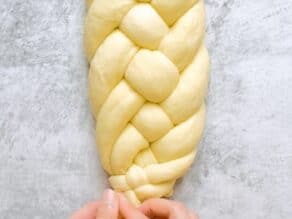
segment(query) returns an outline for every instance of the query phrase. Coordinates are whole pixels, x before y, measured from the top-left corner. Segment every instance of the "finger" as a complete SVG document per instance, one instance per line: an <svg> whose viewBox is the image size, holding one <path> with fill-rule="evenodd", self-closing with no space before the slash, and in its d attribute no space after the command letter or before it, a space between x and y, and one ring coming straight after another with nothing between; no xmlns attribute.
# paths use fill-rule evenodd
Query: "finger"
<svg viewBox="0 0 292 219"><path fill-rule="evenodd" d="M172 206L173 204L168 201L164 199L151 199L146 201L139 207L139 210L145 215L149 217L155 217L153 216L160 217L168 217L170 216L170 212L173 206Z"/></svg>
<svg viewBox="0 0 292 219"><path fill-rule="evenodd" d="M123 217L123 218L130 219L149 219L145 216L133 206L129 203L127 199L121 194L118 194L120 202L119 201L120 212Z"/></svg>
<svg viewBox="0 0 292 219"><path fill-rule="evenodd" d="M81 209L79 210L70 217L70 219L94 219L96 215L96 212L99 206L100 206L100 202L93 202L86 205Z"/></svg>
<svg viewBox="0 0 292 219"><path fill-rule="evenodd" d="M192 212L189 212L190 218L191 219L199 219L198 215Z"/></svg>
<svg viewBox="0 0 292 219"><path fill-rule="evenodd" d="M96 214L96 219L109 219L107 218L114 219L118 219L119 207L118 197L116 193L109 189L105 191L102 196L101 205L102 206L98 207Z"/></svg>
<svg viewBox="0 0 292 219"><path fill-rule="evenodd" d="M146 201L141 205L139 209L142 213L148 217L155 217L174 218L183 218L181 219L189 218L189 215L187 209L181 204L170 200L162 199L151 199L147 201Z"/></svg>

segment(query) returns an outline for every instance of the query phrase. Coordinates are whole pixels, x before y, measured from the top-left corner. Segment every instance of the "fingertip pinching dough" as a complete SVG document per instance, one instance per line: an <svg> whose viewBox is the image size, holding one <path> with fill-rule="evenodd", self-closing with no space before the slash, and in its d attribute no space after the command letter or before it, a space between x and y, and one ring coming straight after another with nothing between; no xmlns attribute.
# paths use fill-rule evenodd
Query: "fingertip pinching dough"
<svg viewBox="0 0 292 219"><path fill-rule="evenodd" d="M101 162L106 172L110 175L109 182L116 191L123 192L133 204L137 205L147 199L155 197L167 197L172 194L174 185L177 179L183 176L190 167L196 154L196 148L199 142L203 131L205 118L205 108L204 99L207 91L209 63L208 53L204 44L205 23L204 0L87 0L88 10L85 25L85 48L87 57L90 64L89 79L89 93L91 108L96 120L96 134Z"/></svg>

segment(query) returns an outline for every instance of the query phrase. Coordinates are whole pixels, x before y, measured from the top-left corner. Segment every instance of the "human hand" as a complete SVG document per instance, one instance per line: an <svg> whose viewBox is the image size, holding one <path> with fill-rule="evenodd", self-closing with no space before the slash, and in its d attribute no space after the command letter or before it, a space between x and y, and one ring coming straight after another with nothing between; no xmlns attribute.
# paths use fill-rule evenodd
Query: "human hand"
<svg viewBox="0 0 292 219"><path fill-rule="evenodd" d="M70 219L117 219L122 217L119 217L119 209L121 216L125 219L149 219L144 215L136 208L129 203L123 195L119 194L117 194L111 190L107 190L103 193L101 201L100 199L100 201L93 202L88 204L81 209L79 210L70 217Z"/></svg>
<svg viewBox="0 0 292 219"><path fill-rule="evenodd" d="M119 209L119 202L117 194L111 190L107 190L103 193L102 198L100 201L93 202L88 204L78 211L71 216L70 219L118 219Z"/></svg>
<svg viewBox="0 0 292 219"><path fill-rule="evenodd" d="M139 208L140 211L149 218L170 219L199 219L197 215L188 209L181 203L170 200L162 199L152 199L145 201Z"/></svg>
<svg viewBox="0 0 292 219"><path fill-rule="evenodd" d="M102 200L88 204L80 210L70 217L70 219L119 219L119 214L125 219L154 219L152 218L161 219L198 219L198 217L193 213L186 208L180 203L168 200L162 199L151 199L143 203L138 209L131 205L123 195L114 193L112 190L107 190L102 194Z"/></svg>
<svg viewBox="0 0 292 219"><path fill-rule="evenodd" d="M120 212L125 219L181 219L199 219L197 215L191 211L187 209L184 205L178 202L173 201L164 199L151 199L144 202L138 209L139 211L135 208L128 202L124 196L119 194L120 206Z"/></svg>

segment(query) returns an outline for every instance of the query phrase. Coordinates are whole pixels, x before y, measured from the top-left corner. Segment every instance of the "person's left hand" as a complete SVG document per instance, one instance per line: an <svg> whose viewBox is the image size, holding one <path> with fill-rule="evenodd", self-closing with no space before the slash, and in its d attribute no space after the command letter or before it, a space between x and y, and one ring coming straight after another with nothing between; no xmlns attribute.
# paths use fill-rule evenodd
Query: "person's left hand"
<svg viewBox="0 0 292 219"><path fill-rule="evenodd" d="M136 208L131 205L126 199L123 195L115 193L115 192L109 189L104 192L100 201L94 202L88 204L78 211L71 216L70 219L117 219L121 218L130 219L149 219Z"/></svg>
<svg viewBox="0 0 292 219"><path fill-rule="evenodd" d="M100 199L100 201L93 202L88 204L78 211L71 216L70 219L118 219L119 211L119 200L117 194L111 190L107 190L103 193L101 201Z"/></svg>

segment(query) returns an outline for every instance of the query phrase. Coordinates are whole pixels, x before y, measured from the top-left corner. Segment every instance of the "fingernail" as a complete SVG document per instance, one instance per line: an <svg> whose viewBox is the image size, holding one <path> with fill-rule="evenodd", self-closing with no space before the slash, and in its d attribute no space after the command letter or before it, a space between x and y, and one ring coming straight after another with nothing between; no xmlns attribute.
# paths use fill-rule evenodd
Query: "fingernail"
<svg viewBox="0 0 292 219"><path fill-rule="evenodd" d="M105 190L105 191L102 196L102 199L108 207L113 208L115 203L115 193L112 191L114 190L109 189Z"/></svg>

